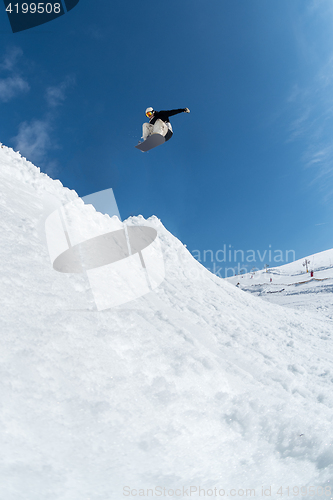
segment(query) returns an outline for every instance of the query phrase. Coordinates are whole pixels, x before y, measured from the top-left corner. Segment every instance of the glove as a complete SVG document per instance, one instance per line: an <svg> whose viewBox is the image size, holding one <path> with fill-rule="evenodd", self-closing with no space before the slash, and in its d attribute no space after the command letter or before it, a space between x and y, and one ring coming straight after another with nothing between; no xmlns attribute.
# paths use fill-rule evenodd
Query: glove
<svg viewBox="0 0 333 500"><path fill-rule="evenodd" d="M190 113L190 112L189 108L185 108L184 111L186 113Z"/></svg>

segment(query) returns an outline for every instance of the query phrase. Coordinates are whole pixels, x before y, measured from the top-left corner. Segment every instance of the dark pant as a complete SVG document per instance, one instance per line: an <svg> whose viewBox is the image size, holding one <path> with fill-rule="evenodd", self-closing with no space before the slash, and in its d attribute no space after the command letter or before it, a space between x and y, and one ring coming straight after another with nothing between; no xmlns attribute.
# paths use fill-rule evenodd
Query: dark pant
<svg viewBox="0 0 333 500"><path fill-rule="evenodd" d="M165 141L168 141L172 136L173 134L174 133L170 131L172 130L168 130L167 134L165 136Z"/></svg>

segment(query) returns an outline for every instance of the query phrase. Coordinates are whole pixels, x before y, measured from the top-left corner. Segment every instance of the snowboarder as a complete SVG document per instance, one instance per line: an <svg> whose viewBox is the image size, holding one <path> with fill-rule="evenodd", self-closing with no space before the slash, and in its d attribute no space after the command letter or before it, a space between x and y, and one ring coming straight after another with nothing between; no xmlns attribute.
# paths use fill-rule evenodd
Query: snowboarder
<svg viewBox="0 0 333 500"><path fill-rule="evenodd" d="M183 112L188 113L190 112L189 108L184 108L172 110L159 111L155 111L152 107L147 107L145 114L149 119L149 123L144 123L142 129L142 136L143 142L135 146L143 151L147 151L150 149L167 141L172 137L173 133L172 127L168 117L170 117ZM148 137L153 136L151 135L155 135L154 140L152 140L150 145L148 140L146 144L144 144Z"/></svg>
<svg viewBox="0 0 333 500"><path fill-rule="evenodd" d="M173 134L172 126L169 120L169 117L183 112L188 113L191 111L187 108L165 111L156 111L151 107L147 107L145 114L149 119L149 123L143 123L143 132L142 137L144 141L146 138L154 133L158 133L164 136L166 141L170 139Z"/></svg>

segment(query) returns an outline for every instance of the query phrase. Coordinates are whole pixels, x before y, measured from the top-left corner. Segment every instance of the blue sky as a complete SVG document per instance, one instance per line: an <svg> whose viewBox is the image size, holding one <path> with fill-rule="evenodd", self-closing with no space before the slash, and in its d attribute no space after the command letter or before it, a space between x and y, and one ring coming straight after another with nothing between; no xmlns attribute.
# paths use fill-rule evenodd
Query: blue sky
<svg viewBox="0 0 333 500"><path fill-rule="evenodd" d="M144 2L81 0L71 12L45 25L12 35L4 9L0 17L1 54L0 59L0 141L16 149L50 175L82 196L112 187L123 219L131 215L155 216L192 251L211 250L214 255L224 248L254 252L294 250L296 259L333 247L332 231L333 227L333 6L331 1L278 0L193 0L159 2L148 0ZM133 148L140 138L147 105L161 110L188 106L192 112L172 118L174 136L168 143L145 154ZM217 263L219 267L237 265L233 262ZM206 253L206 266L211 268L210 254ZM247 265L261 267L264 263L259 261Z"/></svg>

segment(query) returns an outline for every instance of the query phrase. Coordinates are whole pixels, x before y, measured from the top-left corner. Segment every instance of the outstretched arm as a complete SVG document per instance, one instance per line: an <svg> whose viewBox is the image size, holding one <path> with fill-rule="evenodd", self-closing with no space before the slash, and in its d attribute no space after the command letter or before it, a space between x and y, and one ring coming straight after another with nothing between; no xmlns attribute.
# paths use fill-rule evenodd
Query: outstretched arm
<svg viewBox="0 0 333 500"><path fill-rule="evenodd" d="M173 116L180 113L185 112L189 113L189 109L187 108L183 108L174 110L166 111L167 114L168 112L168 116Z"/></svg>
<svg viewBox="0 0 333 500"><path fill-rule="evenodd" d="M171 110L166 110L160 111L154 115L158 118L161 118L162 120L166 119L171 116L184 112L188 113L191 111L187 108L183 108L179 109Z"/></svg>

